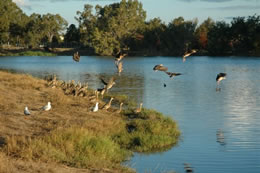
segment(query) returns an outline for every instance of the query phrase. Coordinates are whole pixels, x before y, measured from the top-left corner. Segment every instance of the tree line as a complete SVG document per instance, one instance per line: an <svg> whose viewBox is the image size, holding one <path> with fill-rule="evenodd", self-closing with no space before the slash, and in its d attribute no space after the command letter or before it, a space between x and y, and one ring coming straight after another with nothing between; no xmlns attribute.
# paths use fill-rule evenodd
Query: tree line
<svg viewBox="0 0 260 173"><path fill-rule="evenodd" d="M113 55L121 51L125 52L132 55L150 55L173 56L180 56L192 49L198 49L198 54L205 55L260 55L260 16L255 14L247 17L234 17L229 24L224 21L213 21L210 17L198 25L198 19L186 20L182 17L175 18L167 24L160 20L160 18L154 18L150 20L146 21L146 12L143 8L142 4L137 0L125 0L102 7L96 4L95 8L91 5L85 3L83 11L77 11L76 19L79 26L72 24L68 26L67 21L58 14L46 14L42 15L38 14L33 14L28 16L10 0L1 0L0 5L0 44L9 44L26 46L34 48L42 45L49 46L53 45L60 46L67 46L71 47L76 46L87 49L93 54L102 55Z"/></svg>

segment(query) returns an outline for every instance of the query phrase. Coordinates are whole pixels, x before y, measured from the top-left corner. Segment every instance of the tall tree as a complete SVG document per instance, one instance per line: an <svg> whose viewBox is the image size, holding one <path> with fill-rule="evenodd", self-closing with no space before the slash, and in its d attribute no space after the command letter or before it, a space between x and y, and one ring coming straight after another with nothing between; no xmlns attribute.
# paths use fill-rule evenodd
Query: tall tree
<svg viewBox="0 0 260 173"><path fill-rule="evenodd" d="M212 55L223 55L230 54L231 52L231 38L230 25L223 21L221 22L216 22L216 23L211 29L208 34L208 50L211 56Z"/></svg>
<svg viewBox="0 0 260 173"><path fill-rule="evenodd" d="M54 36L58 37L62 34L60 33L65 30L67 26L67 21L58 14L54 15L49 13L47 14L42 16L42 23L41 23L43 28L43 32L46 37L47 37L49 45L52 42Z"/></svg>
<svg viewBox="0 0 260 173"><path fill-rule="evenodd" d="M96 15L91 14L92 8L90 5L85 5L84 12L77 12L81 16L78 18L81 30L81 33L89 33L88 37L88 41L87 45L92 46L97 54L104 55L109 55L113 54L114 50L120 50L129 48L129 42L128 44L129 37L135 37L138 31L142 27L143 27L146 16L146 12L142 8L142 4L136 0L123 0L119 3L116 3L108 5L104 7L96 6ZM88 23L94 24L94 27L89 26Z"/></svg>
<svg viewBox="0 0 260 173"><path fill-rule="evenodd" d="M24 15L22 11L16 4L11 1L13 0L1 0L0 3L0 43L6 43L10 41L10 31L9 31L11 24L12 26L16 25L17 26L22 19L23 15Z"/></svg>
<svg viewBox="0 0 260 173"><path fill-rule="evenodd" d="M172 51L168 53L171 55L182 55L182 54L190 49L192 49L194 44L195 38L194 34L198 21L197 19L186 21L185 21L183 17L179 17L175 19L170 23L169 24L167 30L167 35L168 35L166 39L165 45L169 51L170 50Z"/></svg>
<svg viewBox="0 0 260 173"><path fill-rule="evenodd" d="M210 18L207 19L202 23L200 25L196 30L195 33L198 44L198 48L206 50L205 49L207 48L208 44L208 33L213 26L214 26L215 22Z"/></svg>

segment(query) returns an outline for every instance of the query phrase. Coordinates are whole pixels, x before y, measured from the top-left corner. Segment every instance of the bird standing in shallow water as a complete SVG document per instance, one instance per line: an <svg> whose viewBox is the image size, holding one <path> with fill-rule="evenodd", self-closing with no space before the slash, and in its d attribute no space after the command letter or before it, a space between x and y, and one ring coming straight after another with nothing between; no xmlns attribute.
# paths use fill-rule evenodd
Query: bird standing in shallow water
<svg viewBox="0 0 260 173"><path fill-rule="evenodd" d="M24 114L26 115L30 115L30 113L27 106L26 106L24 110Z"/></svg>

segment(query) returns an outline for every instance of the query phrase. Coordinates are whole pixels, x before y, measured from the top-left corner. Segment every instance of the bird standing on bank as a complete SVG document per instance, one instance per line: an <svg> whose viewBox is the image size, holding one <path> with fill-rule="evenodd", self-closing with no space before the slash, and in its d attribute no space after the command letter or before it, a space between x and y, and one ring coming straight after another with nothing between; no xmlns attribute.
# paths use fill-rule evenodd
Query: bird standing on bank
<svg viewBox="0 0 260 173"><path fill-rule="evenodd" d="M123 102L121 102L119 108L116 112L116 113L120 113L122 110Z"/></svg>
<svg viewBox="0 0 260 173"><path fill-rule="evenodd" d="M95 106L92 111L95 112L99 111L98 110L98 104L100 103L96 102Z"/></svg>
<svg viewBox="0 0 260 173"><path fill-rule="evenodd" d="M104 105L102 109L107 110L111 107L112 100L115 98L111 97L109 102L108 103Z"/></svg>
<svg viewBox="0 0 260 173"><path fill-rule="evenodd" d="M142 111L142 107L143 103L140 103L139 107L134 111L136 113L140 113Z"/></svg>
<svg viewBox="0 0 260 173"><path fill-rule="evenodd" d="M51 102L48 102L47 105L43 106L42 109L42 110L47 111L49 111L51 108Z"/></svg>
<svg viewBox="0 0 260 173"><path fill-rule="evenodd" d="M29 111L27 105L24 110L24 114L26 115L30 115L31 113Z"/></svg>

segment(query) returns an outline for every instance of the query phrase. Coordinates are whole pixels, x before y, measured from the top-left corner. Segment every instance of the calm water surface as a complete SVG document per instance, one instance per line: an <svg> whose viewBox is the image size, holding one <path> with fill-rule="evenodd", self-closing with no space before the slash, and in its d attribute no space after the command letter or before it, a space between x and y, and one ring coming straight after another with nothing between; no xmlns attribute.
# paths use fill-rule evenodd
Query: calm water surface
<svg viewBox="0 0 260 173"><path fill-rule="evenodd" d="M136 154L127 164L134 168L139 172L150 172L155 173L173 170L180 173L185 172L183 163L188 163L193 167L194 172L205 173L217 173L221 172L226 173L260 173L260 59L243 57L238 58L232 57L225 58L221 57L190 57L184 64L181 58L171 57L128 57L124 59L124 71L117 79L115 87L110 90L113 92L127 94L138 102L143 102L145 107L155 109L165 114L170 116L177 121L182 132L181 140L178 145L167 151L162 153L142 154ZM88 82L91 88L98 88L103 86L98 77L102 76L108 79L113 75L117 75L114 63L113 58L103 57L82 57L79 63L74 62L71 57L65 56L61 57L0 57L0 68L5 69L11 69L19 72L32 74L33 76L43 77L49 74L56 74L61 80L74 80L84 82ZM171 80L164 72L155 72L151 69L157 64L163 64L168 67L170 72L179 72L184 74ZM227 79L221 82L221 91L216 92L216 84L215 79L218 72L227 72ZM165 82L166 87L162 86Z"/></svg>

